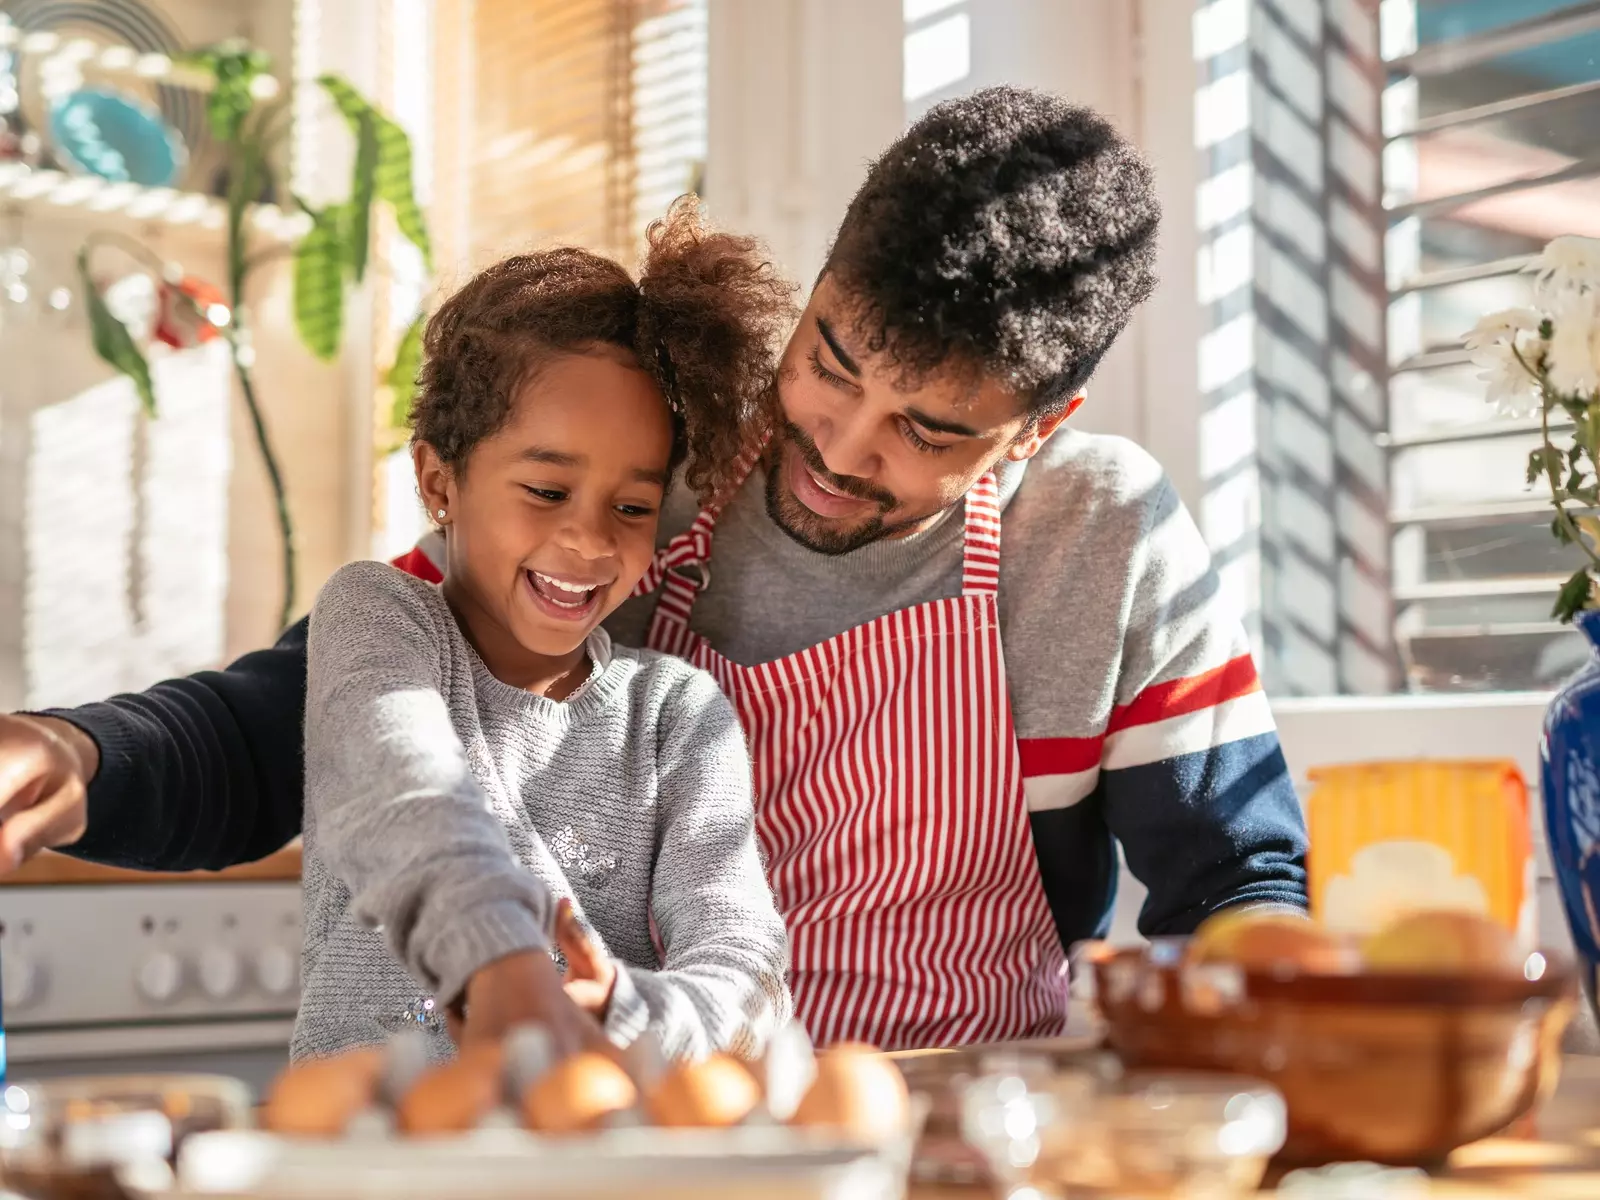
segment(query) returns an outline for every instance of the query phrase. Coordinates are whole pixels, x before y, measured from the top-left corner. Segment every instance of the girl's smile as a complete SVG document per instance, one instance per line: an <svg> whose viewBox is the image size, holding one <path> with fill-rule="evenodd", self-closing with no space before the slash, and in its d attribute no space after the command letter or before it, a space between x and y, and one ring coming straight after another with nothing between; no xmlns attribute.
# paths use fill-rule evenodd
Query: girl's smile
<svg viewBox="0 0 1600 1200"><path fill-rule="evenodd" d="M478 443L458 468L442 463L430 445L417 443L418 479L430 509L446 511L445 593L469 640L492 673L502 681L543 694L557 694L584 662L584 640L629 594L652 560L659 512L667 484L673 437L671 415L655 381L620 353L599 345L582 353L555 353L540 361L515 392L505 425Z"/></svg>

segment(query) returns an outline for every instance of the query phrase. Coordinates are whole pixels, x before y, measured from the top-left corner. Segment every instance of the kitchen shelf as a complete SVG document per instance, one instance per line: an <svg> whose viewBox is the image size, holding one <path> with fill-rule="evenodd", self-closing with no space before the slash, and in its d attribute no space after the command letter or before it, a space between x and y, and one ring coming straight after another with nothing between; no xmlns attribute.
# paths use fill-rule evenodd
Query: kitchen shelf
<svg viewBox="0 0 1600 1200"><path fill-rule="evenodd" d="M109 181L99 177L34 168L21 161L0 161L0 212L21 210L27 216L84 215L120 218L137 223L222 231L226 223L226 207L219 198L203 193ZM0 14L0 49L12 49L23 57L38 60L47 75L53 62L75 75L87 70L98 76L181 87L204 95L214 83L206 72L195 70L160 53L141 53L126 45L100 43L86 37L64 37L53 31L23 31ZM252 234L285 243L302 237L310 225L309 217L271 205L253 206L247 219ZM258 99L270 99L282 86L272 74L259 77Z"/></svg>
<svg viewBox="0 0 1600 1200"><path fill-rule="evenodd" d="M226 208L222 200L207 194L108 181L98 177L31 168L26 163L0 161L0 211L20 212L30 218L73 215L124 219L135 223L194 228L222 232L226 222ZM269 240L287 242L300 238L309 227L309 219L302 213L292 213L273 205L255 205L246 219L252 233Z"/></svg>

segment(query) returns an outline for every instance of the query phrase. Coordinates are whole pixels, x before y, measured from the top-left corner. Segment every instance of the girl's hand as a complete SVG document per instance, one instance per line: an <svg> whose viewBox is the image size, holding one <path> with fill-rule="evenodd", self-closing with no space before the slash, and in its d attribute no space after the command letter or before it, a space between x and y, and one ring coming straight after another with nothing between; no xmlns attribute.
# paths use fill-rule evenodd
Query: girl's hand
<svg viewBox="0 0 1600 1200"><path fill-rule="evenodd" d="M615 965L590 939L578 921L570 901L562 898L559 902L555 930L557 946L567 960L568 968L564 986L567 995L577 1007L598 1020L604 1019L617 976Z"/></svg>
<svg viewBox="0 0 1600 1200"><path fill-rule="evenodd" d="M540 950L513 954L484 966L470 980L463 998L465 1013L450 1016L450 1034L460 1047L501 1040L511 1029L524 1024L539 1024L548 1031L558 1058L589 1049L610 1055L615 1051L597 1022L576 1004L564 988L561 976L548 952Z"/></svg>

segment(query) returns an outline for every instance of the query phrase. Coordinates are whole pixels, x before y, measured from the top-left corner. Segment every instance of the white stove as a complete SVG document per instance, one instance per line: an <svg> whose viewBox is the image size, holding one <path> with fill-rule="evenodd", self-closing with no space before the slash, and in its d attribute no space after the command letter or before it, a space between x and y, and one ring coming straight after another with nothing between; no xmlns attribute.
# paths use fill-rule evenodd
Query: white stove
<svg viewBox="0 0 1600 1200"><path fill-rule="evenodd" d="M191 877L173 882L94 884L55 883L0 887L0 991L10 1075L15 1078L107 1071L180 1070L225 1071L260 1087L284 1064L299 992L300 888L292 881L234 882L200 881Z"/></svg>

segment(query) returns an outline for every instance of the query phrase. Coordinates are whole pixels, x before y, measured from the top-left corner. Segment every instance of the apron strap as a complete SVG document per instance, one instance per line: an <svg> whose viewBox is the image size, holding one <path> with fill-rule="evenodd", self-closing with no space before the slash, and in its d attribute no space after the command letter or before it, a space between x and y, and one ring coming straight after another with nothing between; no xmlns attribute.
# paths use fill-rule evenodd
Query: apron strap
<svg viewBox="0 0 1600 1200"><path fill-rule="evenodd" d="M969 491L966 498L963 569L963 596L994 596L998 595L1001 522L998 484L994 473L990 470Z"/></svg>
<svg viewBox="0 0 1600 1200"><path fill-rule="evenodd" d="M725 495L703 508L687 531L673 538L659 551L631 595L638 597L662 591L659 607L686 624L698 593L709 586L711 550L716 522L726 502L748 478L765 445L748 452ZM970 489L965 500L963 556L963 596L994 596L998 595L1001 518L997 479L991 470ZM693 579L684 571L694 567Z"/></svg>
<svg viewBox="0 0 1600 1200"><path fill-rule="evenodd" d="M691 606L695 595L709 585L711 544L717 519L726 504L746 481L763 454L769 438L764 437L743 453L729 482L722 494L702 508L689 528L672 539L657 552L650 566L631 593L633 597L646 596L663 587L667 595L681 591L686 584L688 601ZM689 581L681 572L681 568L698 566L698 581ZM688 619L687 609L682 618Z"/></svg>

